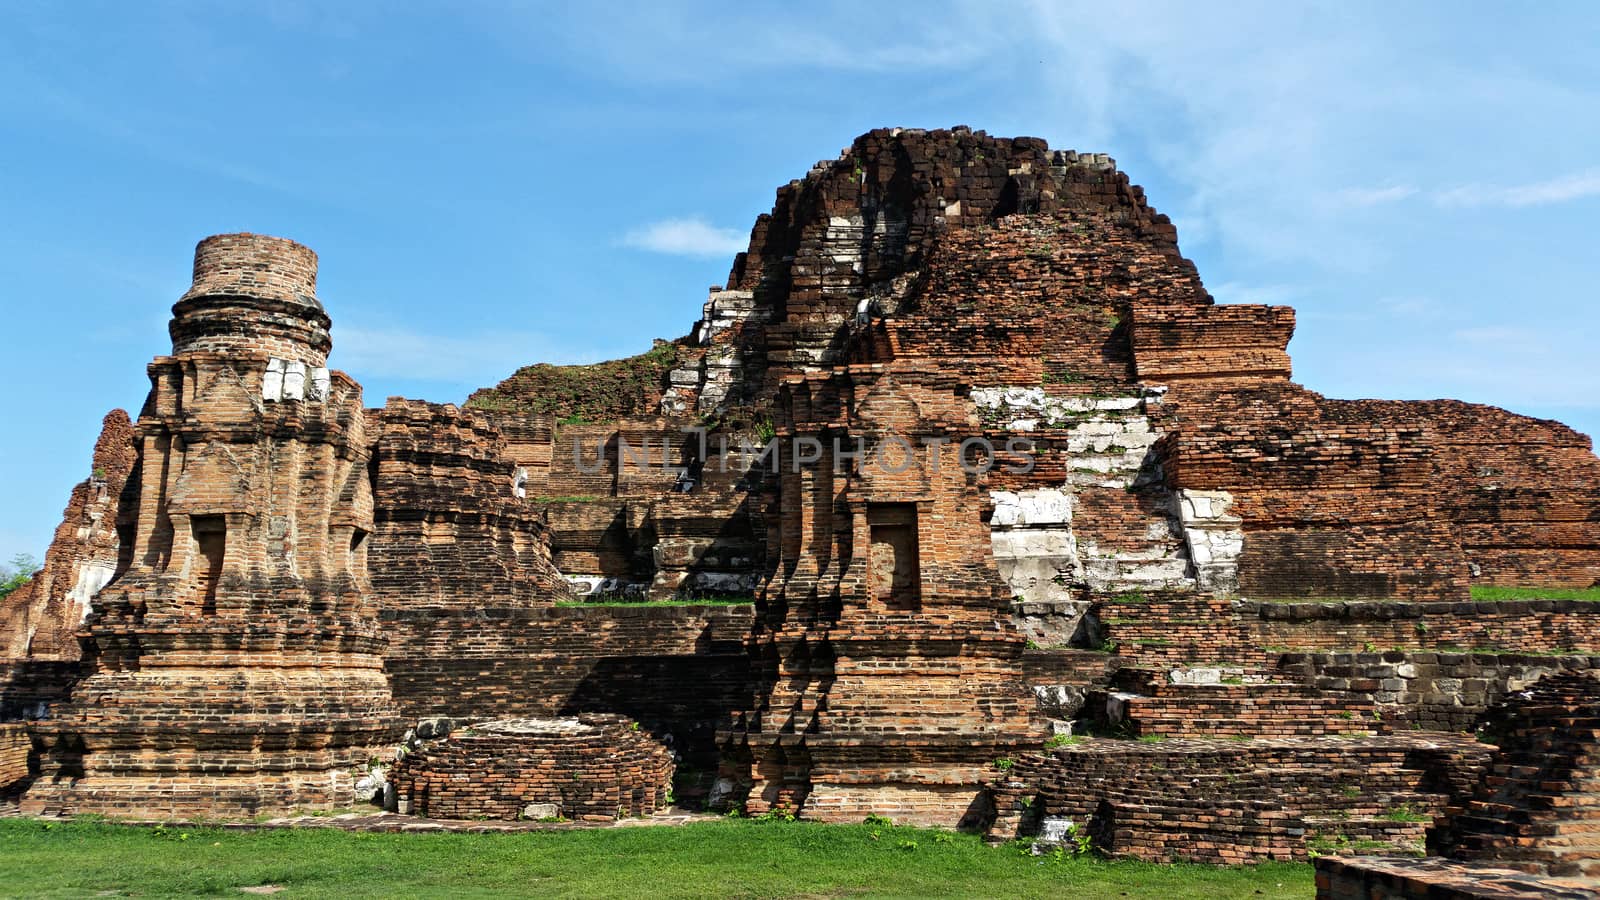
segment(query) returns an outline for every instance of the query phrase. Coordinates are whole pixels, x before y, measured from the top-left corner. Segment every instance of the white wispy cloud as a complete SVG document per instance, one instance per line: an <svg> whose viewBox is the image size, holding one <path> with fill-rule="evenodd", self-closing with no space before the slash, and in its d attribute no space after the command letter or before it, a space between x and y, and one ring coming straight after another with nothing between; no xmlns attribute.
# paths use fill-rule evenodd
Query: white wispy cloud
<svg viewBox="0 0 1600 900"><path fill-rule="evenodd" d="M1449 308L1436 299L1428 296L1405 295L1381 297L1374 304L1389 315L1420 319L1437 319L1449 313Z"/></svg>
<svg viewBox="0 0 1600 900"><path fill-rule="evenodd" d="M1454 330L1451 335L1456 340L1472 344L1506 346L1540 346L1548 343L1544 335L1533 329L1516 326L1478 326Z"/></svg>
<svg viewBox="0 0 1600 900"><path fill-rule="evenodd" d="M1445 207L1510 207L1515 208L1556 204L1600 195L1600 167L1542 181L1519 185L1505 186L1470 184L1438 192L1436 202Z"/></svg>
<svg viewBox="0 0 1600 900"><path fill-rule="evenodd" d="M747 237L736 230L716 227L698 217L685 218L671 218L652 223L630 231L622 239L622 245L653 252L674 255L697 257L714 257L727 256L746 249Z"/></svg>
<svg viewBox="0 0 1600 900"><path fill-rule="evenodd" d="M1348 188L1337 191L1332 198L1335 206L1351 208L1363 208L1377 206L1409 198L1417 194L1419 190L1409 185L1393 185L1377 188Z"/></svg>

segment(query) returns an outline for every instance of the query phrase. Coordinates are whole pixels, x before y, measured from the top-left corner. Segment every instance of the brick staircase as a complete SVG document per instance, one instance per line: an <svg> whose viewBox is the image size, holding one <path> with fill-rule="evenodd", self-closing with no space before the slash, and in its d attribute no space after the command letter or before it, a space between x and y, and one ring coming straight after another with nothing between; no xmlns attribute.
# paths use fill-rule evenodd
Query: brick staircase
<svg viewBox="0 0 1600 900"><path fill-rule="evenodd" d="M1600 888L1600 679L1585 671L1545 678L1528 691L1507 697L1507 718L1501 743L1504 750L1496 755L1479 791L1462 807L1452 810L1447 825L1436 834L1432 850L1459 860L1488 861L1531 872L1592 880Z"/></svg>
<svg viewBox="0 0 1600 900"><path fill-rule="evenodd" d="M1174 683L1164 671L1126 667L1118 672L1114 690L1090 695L1087 708L1107 725L1134 737L1187 735L1192 736L1272 737L1373 734L1382 730L1372 699L1355 695L1326 693L1300 683L1272 680L1264 673L1252 671L1240 677L1240 683Z"/></svg>

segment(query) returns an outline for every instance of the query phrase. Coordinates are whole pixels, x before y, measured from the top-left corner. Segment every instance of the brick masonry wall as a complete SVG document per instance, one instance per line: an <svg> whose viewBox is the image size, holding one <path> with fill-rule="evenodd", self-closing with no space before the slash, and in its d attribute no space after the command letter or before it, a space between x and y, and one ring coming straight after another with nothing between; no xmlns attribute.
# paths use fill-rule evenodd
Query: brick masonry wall
<svg viewBox="0 0 1600 900"><path fill-rule="evenodd" d="M713 769L717 758L712 736L720 720L747 702L750 664L742 646L755 614L752 606L629 606L449 609L445 608L386 609L381 624L390 638L384 660L397 704L408 719L444 715L459 719L518 716L546 716L605 711L629 715L660 736L670 735L690 768Z"/></svg>
<svg viewBox="0 0 1600 900"><path fill-rule="evenodd" d="M507 820L557 817L585 822L604 822L626 817L645 816L664 805L672 786L674 768L672 751L624 716L588 714L571 719L501 720L462 728L405 756L389 772L402 808L421 816L452 819L490 818Z"/></svg>
<svg viewBox="0 0 1600 900"><path fill-rule="evenodd" d="M367 557L374 594L386 610L422 606L515 606L571 598L571 589L552 563L549 532L538 506L517 495L517 475L502 435L483 412L392 397L383 409L367 411L372 436L374 529Z"/></svg>
<svg viewBox="0 0 1600 900"><path fill-rule="evenodd" d="M0 659L77 660L81 655L76 632L88 610L91 597L109 580L119 564L116 526L121 495L138 460L134 429L126 412L119 409L106 414L92 458L89 477L74 487L41 569L32 580L0 602Z"/></svg>
<svg viewBox="0 0 1600 900"><path fill-rule="evenodd" d="M4 794L17 783L25 781L30 775L29 759L32 747L32 743L26 727L21 724L0 724L0 795Z"/></svg>
<svg viewBox="0 0 1600 900"><path fill-rule="evenodd" d="M80 676L83 666L77 661L28 659L0 662L0 722L38 718L52 707L66 699L72 686Z"/></svg>
<svg viewBox="0 0 1600 900"><path fill-rule="evenodd" d="M1279 659L1280 670L1295 675L1321 692L1353 694L1372 699L1386 723L1443 731L1471 731L1483 725L1487 712L1509 694L1522 691L1548 674L1585 669L1600 669L1600 655L1551 656L1516 653L1457 653L1404 650L1392 650L1380 653L1286 653Z"/></svg>
<svg viewBox="0 0 1600 900"><path fill-rule="evenodd" d="M1399 735L1386 737L1278 738L1242 742L1212 739L1182 739L1152 744L1093 739L1047 752L1022 754L991 782L996 814L988 834L992 840L1029 835L1069 822L1092 838L1102 853L1154 861L1181 859L1220 863L1306 858L1309 850L1341 838L1393 844L1391 850L1418 850L1426 822L1395 822L1383 816L1402 805L1422 813L1440 810L1475 783L1486 767L1492 748L1460 735Z"/></svg>
<svg viewBox="0 0 1600 900"><path fill-rule="evenodd" d="M1117 655L1134 660L1156 662L1234 662L1274 665L1281 653L1313 650L1412 649L1450 651L1600 653L1600 604L1582 601L1544 600L1433 602L1377 601L1273 603L1151 594L1126 596L1099 601L1093 608L1105 638L1115 644Z"/></svg>

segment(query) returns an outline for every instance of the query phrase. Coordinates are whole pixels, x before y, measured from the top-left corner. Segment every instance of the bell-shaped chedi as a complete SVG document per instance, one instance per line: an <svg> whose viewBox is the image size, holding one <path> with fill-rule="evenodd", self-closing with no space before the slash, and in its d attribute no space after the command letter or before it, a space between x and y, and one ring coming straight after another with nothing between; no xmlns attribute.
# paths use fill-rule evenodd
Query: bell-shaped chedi
<svg viewBox="0 0 1600 900"><path fill-rule="evenodd" d="M249 234L210 237L197 246L193 286L172 309L173 354L150 363L151 391L136 424L139 460L117 511L120 561L114 580L98 596L82 637L87 672L54 718L33 728L41 773L23 801L25 811L194 814L244 813L290 807L325 807L348 801L352 770L393 737L396 721L380 654L383 646L367 572L367 540L374 527L367 437L359 384L326 366L330 321L315 295L316 254L292 241Z"/></svg>

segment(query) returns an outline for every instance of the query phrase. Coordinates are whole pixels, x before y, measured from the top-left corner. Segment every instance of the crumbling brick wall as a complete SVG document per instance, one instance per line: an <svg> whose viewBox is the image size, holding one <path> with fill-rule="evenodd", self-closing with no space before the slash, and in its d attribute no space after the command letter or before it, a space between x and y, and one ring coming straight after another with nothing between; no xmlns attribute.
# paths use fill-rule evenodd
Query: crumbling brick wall
<svg viewBox="0 0 1600 900"><path fill-rule="evenodd" d="M548 531L536 506L518 495L517 469L507 457L503 437L483 412L392 397L382 410L368 411L373 438L371 466L375 513L369 560L373 590L386 610L422 606L518 606L569 598L572 590L551 562Z"/></svg>
<svg viewBox="0 0 1600 900"><path fill-rule="evenodd" d="M402 807L415 815L451 819L492 819L561 818L584 822L608 822L621 818L646 816L664 805L671 792L674 767L672 750L622 715L589 714L572 718L499 720L462 728L403 757L389 773Z"/></svg>
<svg viewBox="0 0 1600 900"><path fill-rule="evenodd" d="M106 414L93 454L89 477L74 487L42 567L32 580L0 602L0 659L76 660L81 656L76 634L94 596L110 579L118 564L117 516L120 497L137 461L134 428L125 411L118 409Z"/></svg>

